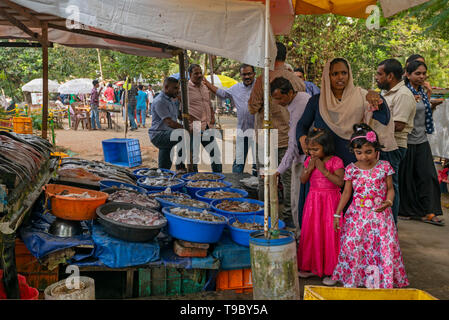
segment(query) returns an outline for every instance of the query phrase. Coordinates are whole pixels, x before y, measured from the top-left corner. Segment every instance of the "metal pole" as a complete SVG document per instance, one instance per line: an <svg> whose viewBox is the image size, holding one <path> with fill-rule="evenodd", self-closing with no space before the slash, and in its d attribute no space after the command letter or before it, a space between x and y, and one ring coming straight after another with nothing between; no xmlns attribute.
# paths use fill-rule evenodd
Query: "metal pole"
<svg viewBox="0 0 449 320"><path fill-rule="evenodd" d="M47 132L48 110L48 27L47 23L43 22L42 25L42 48L43 70L43 96L42 119L42 138L47 139Z"/></svg>
<svg viewBox="0 0 449 320"><path fill-rule="evenodd" d="M269 99L269 67L270 63L269 50L269 37L270 15L270 0L265 0L265 48L264 71L264 126L263 124L264 132L264 170L265 168L264 177L264 232L265 238L269 238L268 228L269 206L269 170L268 172L269 164L269 127L270 129L269 104L270 100Z"/></svg>

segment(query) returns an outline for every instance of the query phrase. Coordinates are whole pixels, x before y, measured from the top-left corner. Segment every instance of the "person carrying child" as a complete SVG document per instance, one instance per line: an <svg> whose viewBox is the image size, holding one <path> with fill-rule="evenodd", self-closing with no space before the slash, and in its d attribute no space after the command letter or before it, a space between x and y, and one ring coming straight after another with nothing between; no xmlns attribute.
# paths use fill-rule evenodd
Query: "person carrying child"
<svg viewBox="0 0 449 320"><path fill-rule="evenodd" d="M333 216L341 197L340 189L344 184L344 165L342 160L334 155L335 150L332 137L328 130L313 128L309 132L306 140L309 156L305 162L305 169L301 177L301 183L310 182L310 189L306 199L303 211L303 220L298 250L298 267L300 271L298 275L304 279L314 275L321 277L325 276L322 284L333 285L337 282L330 279L336 265L339 251L339 231L333 229Z"/></svg>
<svg viewBox="0 0 449 320"><path fill-rule="evenodd" d="M350 287L385 288L404 287L409 285L399 245L397 230L395 225L391 208L395 196L392 179L394 171L390 163L379 159L380 152L383 147L379 142L377 133L365 124L356 124L353 128L353 132L350 142L350 150L355 154L357 162L349 164L345 170L345 185L343 193L334 216L334 227L337 232L342 226L338 262L331 279L343 283L344 287ZM342 211L352 195L353 199L343 218Z"/></svg>

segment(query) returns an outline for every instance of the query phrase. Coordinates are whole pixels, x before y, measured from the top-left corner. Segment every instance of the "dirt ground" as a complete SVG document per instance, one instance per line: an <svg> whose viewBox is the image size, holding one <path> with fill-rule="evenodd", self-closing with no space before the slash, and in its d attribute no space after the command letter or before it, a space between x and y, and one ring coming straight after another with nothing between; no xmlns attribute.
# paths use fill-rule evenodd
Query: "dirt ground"
<svg viewBox="0 0 449 320"><path fill-rule="evenodd" d="M409 221L399 220L399 239L407 273L410 283L410 288L425 290L439 299L449 299L449 218L449 194L442 194L444 217L447 225L442 227L415 221ZM110 129L103 131L87 131L79 128L77 131L69 129L56 130L56 145L75 153L77 157L92 160L103 160L103 154L101 140L115 138L125 138L123 130L117 131ZM148 136L148 127L151 122L148 117L147 122L147 128L140 128L136 131L128 133L126 137L139 139L143 162L141 167L157 167L157 150L151 143ZM226 300L230 299L243 300L252 300L252 293L236 294L230 292L203 292L203 293L168 299L211 300ZM237 118L227 117L220 117L222 128L235 128ZM321 285L320 279L316 278L300 279L300 291L302 296L304 285ZM210 171L210 165L199 165L199 171ZM223 165L223 172L231 172L231 165ZM247 164L244 171L250 173L250 168ZM118 123L123 126L121 116ZM167 297L152 297L156 299L163 299Z"/></svg>

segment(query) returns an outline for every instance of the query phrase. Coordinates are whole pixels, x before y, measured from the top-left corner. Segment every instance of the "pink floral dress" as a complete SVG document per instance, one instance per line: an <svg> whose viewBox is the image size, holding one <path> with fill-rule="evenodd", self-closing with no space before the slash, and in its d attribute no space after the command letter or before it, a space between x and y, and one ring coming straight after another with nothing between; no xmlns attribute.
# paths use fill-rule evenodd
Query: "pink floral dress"
<svg viewBox="0 0 449 320"><path fill-rule="evenodd" d="M345 287L356 287L385 288L404 287L409 285L399 245L398 236L391 209L388 208L382 212L373 211L386 200L387 188L386 181L387 175L393 175L394 171L389 162L380 160L371 170L360 169L353 162L346 167L344 180L352 181L353 191L353 200L344 217L338 262L331 279L342 282Z"/></svg>

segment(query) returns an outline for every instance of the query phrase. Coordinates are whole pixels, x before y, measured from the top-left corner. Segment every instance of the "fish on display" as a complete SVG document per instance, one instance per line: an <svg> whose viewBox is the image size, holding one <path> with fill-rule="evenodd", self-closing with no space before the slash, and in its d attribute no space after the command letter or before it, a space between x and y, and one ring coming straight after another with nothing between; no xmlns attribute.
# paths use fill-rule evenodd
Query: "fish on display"
<svg viewBox="0 0 449 320"><path fill-rule="evenodd" d="M148 207L155 208L159 207L159 203L154 199L151 198L146 195L134 192L130 192L126 190L118 190L108 196L108 200L111 201L116 202L131 203L145 207Z"/></svg>
<svg viewBox="0 0 449 320"><path fill-rule="evenodd" d="M131 209L119 209L115 211L111 212L106 215L106 218L114 221L122 223L131 225L144 226L156 226L164 224L166 222L166 218L158 212L153 210L143 210L136 208Z"/></svg>
<svg viewBox="0 0 449 320"><path fill-rule="evenodd" d="M225 218L223 217L210 214L207 210L199 211L195 211L187 209L189 208L174 207L170 209L170 213L183 217L198 220L213 222L220 222L225 221Z"/></svg>
<svg viewBox="0 0 449 320"><path fill-rule="evenodd" d="M216 207L221 210L225 211L238 212L253 212L258 211L262 208L260 205L253 203L236 201L224 200L223 202L219 203Z"/></svg>
<svg viewBox="0 0 449 320"><path fill-rule="evenodd" d="M215 199L232 198L242 198L243 196L242 194L238 193L225 191L221 190L216 190L218 191L209 191L204 194L203 197L211 199Z"/></svg>
<svg viewBox="0 0 449 320"><path fill-rule="evenodd" d="M211 188L226 187L226 184L220 181L199 180L198 180L196 181L189 181L187 184L188 187L201 188Z"/></svg>
<svg viewBox="0 0 449 320"><path fill-rule="evenodd" d="M210 173L196 173L188 177L188 180L193 180L191 181L198 180L218 180L222 177L221 176L216 174Z"/></svg>
<svg viewBox="0 0 449 320"><path fill-rule="evenodd" d="M209 208L209 204L205 202L192 199L187 199L174 197L170 196L171 197L157 198L155 199L160 199L165 201L181 205L183 205L198 208Z"/></svg>
<svg viewBox="0 0 449 320"><path fill-rule="evenodd" d="M263 230L264 228L263 226L254 222L252 223L249 222L243 223L236 219L236 220L232 225L233 227L241 229L252 230Z"/></svg>
<svg viewBox="0 0 449 320"><path fill-rule="evenodd" d="M165 172L161 170L158 168L152 168L150 169L142 169L136 172L136 175L142 176L155 177L168 177L173 176L173 174L169 172Z"/></svg>
<svg viewBox="0 0 449 320"><path fill-rule="evenodd" d="M168 187L173 186L179 184L179 181L175 180L171 180L170 178L162 177L157 177L153 178L147 177L142 182L142 184L144 184L148 186L161 187Z"/></svg>

